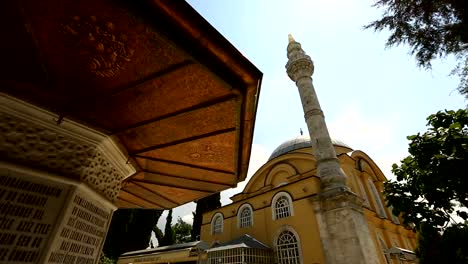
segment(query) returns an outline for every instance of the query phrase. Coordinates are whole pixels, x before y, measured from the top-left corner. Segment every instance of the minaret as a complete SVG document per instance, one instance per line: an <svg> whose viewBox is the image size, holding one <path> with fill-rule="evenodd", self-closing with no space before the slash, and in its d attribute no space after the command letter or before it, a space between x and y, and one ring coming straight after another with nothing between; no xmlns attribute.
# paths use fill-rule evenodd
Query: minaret
<svg viewBox="0 0 468 264"><path fill-rule="evenodd" d="M372 238L362 207L363 200L351 191L346 185L346 176L341 167L329 134L325 121L312 81L312 75L314 71L314 65L311 59L302 49L300 44L289 34L289 43L287 47L287 53L288 61L286 65L287 74L296 84L299 91L308 128L317 165L317 173L321 180L322 189L320 194L313 199L314 211L319 229L319 233L327 264L371 264L380 263L376 246Z"/></svg>
<svg viewBox="0 0 468 264"><path fill-rule="evenodd" d="M318 175L321 179L322 188L322 192L332 191L332 189L343 190L347 190L346 183L346 176L341 168L325 122L325 118L312 83L312 75L314 71L314 64L310 57L302 49L300 44L289 34L289 43L287 49L287 53L288 61L286 65L287 74L296 84L298 88L304 110L305 118L308 128L315 156L317 160L317 171Z"/></svg>

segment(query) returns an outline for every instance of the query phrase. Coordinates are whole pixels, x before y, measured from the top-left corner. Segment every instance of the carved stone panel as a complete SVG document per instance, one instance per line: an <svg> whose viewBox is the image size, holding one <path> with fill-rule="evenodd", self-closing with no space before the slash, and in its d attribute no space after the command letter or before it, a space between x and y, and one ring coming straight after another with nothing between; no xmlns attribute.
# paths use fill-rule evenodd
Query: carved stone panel
<svg viewBox="0 0 468 264"><path fill-rule="evenodd" d="M74 179L82 181L86 183L107 197L112 200L116 197L120 188L120 183L124 176L119 173L103 156L99 149L95 146L49 129L45 127L0 112L0 128L2 132L0 135L0 156L12 161L35 166Z"/></svg>
<svg viewBox="0 0 468 264"><path fill-rule="evenodd" d="M13 264L40 263L40 259L49 242L70 189L70 185L62 183L45 180L26 173L12 172L12 171L0 166L0 264Z"/></svg>
<svg viewBox="0 0 468 264"><path fill-rule="evenodd" d="M82 190L85 186L79 186L68 202L67 207L62 219L50 248L44 258L44 263L50 264L59 263L96 263L100 256L112 215L113 209L97 197L89 195L89 193Z"/></svg>

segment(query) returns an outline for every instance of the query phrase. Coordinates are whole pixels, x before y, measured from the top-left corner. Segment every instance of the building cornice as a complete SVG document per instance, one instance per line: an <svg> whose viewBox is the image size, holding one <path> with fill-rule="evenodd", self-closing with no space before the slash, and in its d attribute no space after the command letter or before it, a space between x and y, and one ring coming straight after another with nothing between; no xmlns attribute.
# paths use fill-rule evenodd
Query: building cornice
<svg viewBox="0 0 468 264"><path fill-rule="evenodd" d="M100 192L111 200L115 198L120 188L121 181L135 173L137 168L128 160L125 149L113 138L100 132L68 119L59 116L46 110L4 94L0 94L0 118L2 122L2 134L0 138L0 149L5 158L12 162L16 162L42 168L64 176L70 178L78 179Z"/></svg>

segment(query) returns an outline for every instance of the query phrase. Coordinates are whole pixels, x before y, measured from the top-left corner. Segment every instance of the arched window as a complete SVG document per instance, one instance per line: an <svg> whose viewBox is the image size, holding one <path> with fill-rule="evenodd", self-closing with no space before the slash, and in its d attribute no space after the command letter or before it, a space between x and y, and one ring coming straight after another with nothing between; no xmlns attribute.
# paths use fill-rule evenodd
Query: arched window
<svg viewBox="0 0 468 264"><path fill-rule="evenodd" d="M244 228L253 226L253 212L252 207L248 204L244 204L239 208L238 219L238 225L240 228Z"/></svg>
<svg viewBox="0 0 468 264"><path fill-rule="evenodd" d="M292 200L289 194L285 192L281 192L277 194L273 197L272 204L272 208L273 218L274 220L288 217L293 215L293 211Z"/></svg>
<svg viewBox="0 0 468 264"><path fill-rule="evenodd" d="M276 245L278 264L300 264L301 262L300 250L299 248L298 241L294 233L288 230L286 230L281 232L277 239Z"/></svg>
<svg viewBox="0 0 468 264"><path fill-rule="evenodd" d="M377 213L380 217L387 218L387 216L384 209L379 193L376 188L374 184L370 178L368 178L368 186L371 191L375 201L376 205L376 209Z"/></svg>
<svg viewBox="0 0 468 264"><path fill-rule="evenodd" d="M408 238L409 237L403 237L405 242L406 248L406 249L411 250L413 250L414 249Z"/></svg>
<svg viewBox="0 0 468 264"><path fill-rule="evenodd" d="M378 238L380 246L380 247L385 259L386 263L388 264L390 263L390 259L388 254L386 253L387 247L385 243L381 237Z"/></svg>
<svg viewBox="0 0 468 264"><path fill-rule="evenodd" d="M220 213L216 213L213 217L211 222L212 226L212 234L219 234L223 232L223 215Z"/></svg>
<svg viewBox="0 0 468 264"><path fill-rule="evenodd" d="M361 178L357 178L356 180L358 184L360 191L362 195L362 197L364 200L364 204L368 207L370 208L370 205L368 197L366 193L363 185L362 180Z"/></svg>
<svg viewBox="0 0 468 264"><path fill-rule="evenodd" d="M395 224L400 224L400 222L398 216L397 217L394 213L393 215L393 208L394 207L390 206L388 208L391 214L392 220Z"/></svg>

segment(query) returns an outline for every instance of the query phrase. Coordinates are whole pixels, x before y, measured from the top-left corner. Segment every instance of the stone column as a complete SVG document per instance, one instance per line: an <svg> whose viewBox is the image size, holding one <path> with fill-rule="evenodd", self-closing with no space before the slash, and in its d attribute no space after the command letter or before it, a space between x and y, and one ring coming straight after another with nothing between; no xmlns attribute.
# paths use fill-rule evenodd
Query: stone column
<svg viewBox="0 0 468 264"><path fill-rule="evenodd" d="M356 263L374 264L379 262L375 245L372 240L362 207L363 200L349 190L346 184L346 176L341 167L329 134L325 121L312 81L314 66L312 60L302 49L300 44L289 35L289 44L287 48L288 61L286 65L287 74L296 84L300 95L315 157L317 161L317 173L321 180L322 190L314 201L315 213L319 227L321 240L327 263L332 264L352 264Z"/></svg>
<svg viewBox="0 0 468 264"><path fill-rule="evenodd" d="M304 110L305 118L308 128L315 156L317 160L317 167L318 175L321 179L322 189L326 191L336 188L347 189L346 184L346 176L341 168L334 149L325 121L324 115L321 109L312 81L312 76L314 69L314 65L310 57L302 50L301 45L297 42L289 34L289 44L287 48L288 61L286 65L287 73L291 80L295 81L298 88Z"/></svg>
<svg viewBox="0 0 468 264"><path fill-rule="evenodd" d="M113 212L117 209L114 203L124 179L135 172L133 165L127 161L126 155L113 138L67 119L58 124L59 117L52 113L11 97L0 95L0 264L24 264L29 263L66 264L94 264L98 262Z"/></svg>

